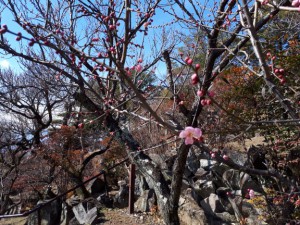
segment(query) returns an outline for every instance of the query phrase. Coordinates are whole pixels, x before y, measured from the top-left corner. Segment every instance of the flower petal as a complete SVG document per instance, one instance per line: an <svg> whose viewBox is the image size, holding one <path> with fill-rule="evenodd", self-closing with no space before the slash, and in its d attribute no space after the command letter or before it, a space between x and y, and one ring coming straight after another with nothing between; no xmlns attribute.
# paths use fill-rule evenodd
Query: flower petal
<svg viewBox="0 0 300 225"><path fill-rule="evenodd" d="M185 140L185 144L188 145L195 143L194 142L193 138L191 137L187 137Z"/></svg>
<svg viewBox="0 0 300 225"><path fill-rule="evenodd" d="M195 128L191 127L192 126L187 126L186 128L185 126L185 131L188 132L193 133Z"/></svg>
<svg viewBox="0 0 300 225"><path fill-rule="evenodd" d="M197 139L201 137L202 136L202 132L201 129L197 128L194 128L193 137Z"/></svg>
<svg viewBox="0 0 300 225"><path fill-rule="evenodd" d="M186 138L187 134L188 133L184 130L182 130L179 135L180 138Z"/></svg>

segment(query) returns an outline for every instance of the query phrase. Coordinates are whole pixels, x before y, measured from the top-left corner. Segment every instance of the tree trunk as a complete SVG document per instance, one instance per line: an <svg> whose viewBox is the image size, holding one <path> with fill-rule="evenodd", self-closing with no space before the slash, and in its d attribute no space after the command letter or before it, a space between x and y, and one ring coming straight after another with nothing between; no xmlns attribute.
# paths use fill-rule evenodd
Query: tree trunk
<svg viewBox="0 0 300 225"><path fill-rule="evenodd" d="M118 141L123 145L125 145L129 152L128 153L130 160L136 165L137 169L147 181L149 187L153 188L157 197L159 211L164 221L167 225L179 225L178 208L178 200L175 204L171 205L170 200L171 192L167 182L164 177L159 167L152 161L150 157L141 152L138 151L139 145L134 138L130 133L122 130L121 129L116 121L115 121L110 114L106 119L106 123L109 127L111 131L115 132L115 136ZM175 186L179 188L179 196L180 194L182 180L176 179L180 183ZM177 172L184 171L185 162L178 164L184 169L178 169ZM179 177L183 177L180 174Z"/></svg>

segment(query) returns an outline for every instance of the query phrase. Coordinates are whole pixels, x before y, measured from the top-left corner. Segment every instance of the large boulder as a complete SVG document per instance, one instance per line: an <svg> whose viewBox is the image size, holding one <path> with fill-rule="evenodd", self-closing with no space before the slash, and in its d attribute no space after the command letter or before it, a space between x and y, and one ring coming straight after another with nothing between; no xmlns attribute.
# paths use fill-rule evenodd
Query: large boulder
<svg viewBox="0 0 300 225"><path fill-rule="evenodd" d="M71 206L65 203L63 203L62 206L62 210L61 214L60 225L71 225L70 222L73 217L74 217L74 212L73 214L72 208Z"/></svg>
<svg viewBox="0 0 300 225"><path fill-rule="evenodd" d="M154 189L149 189L151 190L145 190L141 196L138 199L135 203L134 205L135 211L140 212L150 212L157 204L156 200L156 196L153 190Z"/></svg>
<svg viewBox="0 0 300 225"><path fill-rule="evenodd" d="M74 214L76 218L80 225L81 224L92 224L97 217L97 207L94 207L90 209L85 208L82 203L79 203L79 204L73 207L72 209Z"/></svg>
<svg viewBox="0 0 300 225"><path fill-rule="evenodd" d="M239 190L240 188L240 175L238 170L230 169L226 171L225 171L222 176L222 179L234 190Z"/></svg>
<svg viewBox="0 0 300 225"><path fill-rule="evenodd" d="M210 168L214 165L218 163L216 160L206 159L201 159L199 160L200 164L200 167L206 170L210 170Z"/></svg>
<svg viewBox="0 0 300 225"><path fill-rule="evenodd" d="M200 163L196 156L195 152L192 150L191 150L188 155L187 160L187 169L193 173L194 175L199 168L200 166Z"/></svg>
<svg viewBox="0 0 300 225"><path fill-rule="evenodd" d="M138 174L137 173L135 180L135 194L139 196L141 196L145 190L149 190L149 187L147 183L145 178L142 175Z"/></svg>
<svg viewBox="0 0 300 225"><path fill-rule="evenodd" d="M211 178L207 180L198 180L195 182L194 182L193 186L195 193L203 198L203 199L209 197L211 193L214 193L215 191L215 186Z"/></svg>
<svg viewBox="0 0 300 225"><path fill-rule="evenodd" d="M96 199L92 198L88 198L78 204L73 206L72 209L73 212L76 219L79 223L80 224L88 224L93 225L91 224L95 224L98 222L96 220L98 216L98 212L100 208L100 204L98 203Z"/></svg>
<svg viewBox="0 0 300 225"><path fill-rule="evenodd" d="M88 183L87 187L86 187L89 192L93 195L96 195L104 192L105 190L106 192L106 186L105 182L101 179L100 178L96 178L94 179Z"/></svg>
<svg viewBox="0 0 300 225"><path fill-rule="evenodd" d="M118 192L115 196L113 205L118 208L124 208L128 206L129 196L129 188L125 180L122 180L118 182L119 187L119 191Z"/></svg>
<svg viewBox="0 0 300 225"><path fill-rule="evenodd" d="M216 218L219 218L217 219L223 222L221 223L219 224L234 224L239 225L240 223L239 224L235 216L227 212L222 212L224 213L217 213L215 214Z"/></svg>
<svg viewBox="0 0 300 225"><path fill-rule="evenodd" d="M40 201L37 203L37 207L42 206L40 205L47 204L46 205L42 207L37 211L29 215L27 219L27 225L55 225L60 224L62 207L62 204L60 200L56 200L48 204L45 203L49 202L46 200L42 200L44 201Z"/></svg>
<svg viewBox="0 0 300 225"><path fill-rule="evenodd" d="M221 213L225 211L225 210L219 199L218 195L211 193L210 196L201 201L200 204L202 208L205 212L210 214L213 215L216 213Z"/></svg>
<svg viewBox="0 0 300 225"><path fill-rule="evenodd" d="M156 164L156 165L162 169L167 169L167 164L165 158L162 154L150 153L149 156L152 160L152 162Z"/></svg>
<svg viewBox="0 0 300 225"><path fill-rule="evenodd" d="M12 211L8 209L11 209L14 204L12 200L8 195L3 195L2 197L1 195L0 208L0 215L5 214L13 214L16 212L10 212Z"/></svg>
<svg viewBox="0 0 300 225"><path fill-rule="evenodd" d="M180 201L180 203L178 211L180 220L183 224L190 225L206 225L207 221L205 213L199 206L192 196L192 191L191 189L187 189L185 195L181 196Z"/></svg>

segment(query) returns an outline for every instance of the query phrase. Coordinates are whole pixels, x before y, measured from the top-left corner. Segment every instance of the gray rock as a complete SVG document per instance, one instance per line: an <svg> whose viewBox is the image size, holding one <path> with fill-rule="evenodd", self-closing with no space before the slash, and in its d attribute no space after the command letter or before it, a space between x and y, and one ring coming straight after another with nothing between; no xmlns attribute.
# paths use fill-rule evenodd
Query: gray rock
<svg viewBox="0 0 300 225"><path fill-rule="evenodd" d="M55 225L60 224L61 214L62 209L62 205L60 201L58 200L56 200L41 208L40 210L33 213L29 215L29 216L27 219L27 225ZM47 201L48 200L38 201L37 205L45 204ZM39 219L42 222L40 223L39 224Z"/></svg>
<svg viewBox="0 0 300 225"><path fill-rule="evenodd" d="M200 159L200 167L206 170L207 170L214 165L218 163L217 161L209 159Z"/></svg>
<svg viewBox="0 0 300 225"><path fill-rule="evenodd" d="M150 153L149 156L156 165L160 165L158 166L163 169L167 169L167 164L165 158L164 159L162 154Z"/></svg>
<svg viewBox="0 0 300 225"><path fill-rule="evenodd" d="M113 207L113 198L108 195L105 193L102 194L97 197L97 201L101 204L102 204L106 207L111 208Z"/></svg>
<svg viewBox="0 0 300 225"><path fill-rule="evenodd" d="M190 171L188 167L185 167L184 173L184 177L192 177L194 175L192 171Z"/></svg>
<svg viewBox="0 0 300 225"><path fill-rule="evenodd" d="M120 188L118 194L115 195L114 199L114 203L113 203L115 207L120 208L124 208L128 206L129 194L129 188L127 184L126 185L126 181L122 180L118 182L118 184Z"/></svg>
<svg viewBox="0 0 300 225"><path fill-rule="evenodd" d="M103 193L105 190L106 186L105 182L101 179L99 178L95 178L95 179L89 182L87 186L87 190L93 195Z"/></svg>
<svg viewBox="0 0 300 225"><path fill-rule="evenodd" d="M72 209L68 204L64 203L62 205L62 210L61 214L60 225L69 225L71 219L74 215L72 211Z"/></svg>
<svg viewBox="0 0 300 225"><path fill-rule="evenodd" d="M231 213L225 212L221 213L216 213L216 216L224 222L230 223L233 224L231 223L235 223L239 224L235 216L230 214Z"/></svg>
<svg viewBox="0 0 300 225"><path fill-rule="evenodd" d="M250 217L248 216L255 215L257 217L259 214L255 208L252 204L245 200L243 200L242 202L241 209L242 207L242 212L245 217Z"/></svg>
<svg viewBox="0 0 300 225"><path fill-rule="evenodd" d="M207 171L202 168L198 168L198 170L196 172L193 177L193 181L197 181L196 180L205 178L209 173L209 171Z"/></svg>
<svg viewBox="0 0 300 225"><path fill-rule="evenodd" d="M236 163L240 165L244 165L247 160L247 154L246 152L236 151L230 150L226 150L228 156Z"/></svg>
<svg viewBox="0 0 300 225"><path fill-rule="evenodd" d="M13 202L8 195L4 194L6 195L1 195L0 204L0 215L5 214L15 214L13 213L8 211L14 203Z"/></svg>
<svg viewBox="0 0 300 225"><path fill-rule="evenodd" d="M84 224L85 222L85 218L87 213L85 209L82 204L83 203L79 203L79 204L75 206L74 205L72 209L74 214L76 218L79 223L80 224Z"/></svg>
<svg viewBox="0 0 300 225"><path fill-rule="evenodd" d="M234 190L239 190L240 188L240 178L239 171L232 169L228 169L230 170L225 171L222 176L222 179L228 183L230 187Z"/></svg>
<svg viewBox="0 0 300 225"><path fill-rule="evenodd" d="M165 180L170 183L171 183L172 177L172 172L170 171L162 171L162 175L163 175ZM152 188L154 187L149 187Z"/></svg>
<svg viewBox="0 0 300 225"><path fill-rule="evenodd" d="M200 204L204 211L210 214L221 213L225 210L221 203L219 198L216 194L212 193L210 196L201 201Z"/></svg>
<svg viewBox="0 0 300 225"><path fill-rule="evenodd" d="M88 203L85 207L83 203L79 203L78 205L74 206L73 206L72 210L76 218L80 225L81 224L93 224L93 223L97 217L98 211L97 207L90 207L89 208Z"/></svg>
<svg viewBox="0 0 300 225"><path fill-rule="evenodd" d="M149 187L144 177L138 174L136 177L135 182L135 194L139 196L141 196L142 195L144 191L149 189Z"/></svg>
<svg viewBox="0 0 300 225"><path fill-rule="evenodd" d="M156 204L156 197L154 192L151 188L150 190L145 190L143 194L144 195L141 195L135 203L134 205L135 211L140 212L150 212L152 207L153 208Z"/></svg>
<svg viewBox="0 0 300 225"><path fill-rule="evenodd" d="M241 196L237 196L231 195L231 196L229 199L227 195L226 198L220 198L220 201L226 212L228 212L233 215L234 215L235 211L233 205L234 204L236 211L237 209L239 213L240 212L242 207L241 208L243 198Z"/></svg>
<svg viewBox="0 0 300 225"><path fill-rule="evenodd" d="M73 218L70 220L68 225L81 225L77 220L75 216L74 218Z"/></svg>
<svg viewBox="0 0 300 225"><path fill-rule="evenodd" d="M219 187L216 191L216 193L218 196L227 197L227 194L228 192L233 193L233 191L231 191L231 189L227 187Z"/></svg>
<svg viewBox="0 0 300 225"><path fill-rule="evenodd" d="M215 192L215 188L214 184L212 180L198 180L194 183L193 187L196 193L203 198L206 198L210 196L210 194Z"/></svg>
<svg viewBox="0 0 300 225"><path fill-rule="evenodd" d="M243 200L242 203L241 207L242 209L242 213L246 218L247 224L252 225L260 224L263 222L257 218L259 218L259 213L252 204L248 202L245 200Z"/></svg>
<svg viewBox="0 0 300 225"><path fill-rule="evenodd" d="M248 192L248 189L251 189L258 193L263 193L263 189L258 185L258 183L250 178L243 184L243 187L242 185L241 190L244 197Z"/></svg>
<svg viewBox="0 0 300 225"><path fill-rule="evenodd" d="M203 151L204 152L200 151L195 151L195 152L197 159L206 159L207 160L211 158L210 154L207 153Z"/></svg>
<svg viewBox="0 0 300 225"><path fill-rule="evenodd" d="M223 173L228 170L230 169L230 167L222 163L220 164L215 164L211 167L211 171L215 173L219 176L222 177Z"/></svg>
<svg viewBox="0 0 300 225"><path fill-rule="evenodd" d="M187 160L187 167L189 170L190 171L194 174L195 174L197 170L198 170L200 166L200 162L197 158L195 153L194 150L191 150L188 155Z"/></svg>
<svg viewBox="0 0 300 225"><path fill-rule="evenodd" d="M75 195L72 196L68 199L66 201L67 204L72 207L73 206L79 204L81 201L79 197Z"/></svg>
<svg viewBox="0 0 300 225"><path fill-rule="evenodd" d="M207 223L207 221L206 216L204 212L198 205L192 197L191 194L191 189L187 189L185 195L181 196L180 201L181 204L180 205L178 210L180 221L184 223L182 224L193 225L206 225Z"/></svg>

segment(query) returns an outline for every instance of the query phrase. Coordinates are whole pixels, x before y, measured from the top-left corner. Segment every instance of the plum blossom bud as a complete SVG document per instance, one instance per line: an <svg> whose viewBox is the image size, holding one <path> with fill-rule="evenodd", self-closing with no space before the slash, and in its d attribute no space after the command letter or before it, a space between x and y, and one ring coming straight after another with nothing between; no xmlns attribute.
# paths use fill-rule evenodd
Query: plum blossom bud
<svg viewBox="0 0 300 225"><path fill-rule="evenodd" d="M197 93L197 95L201 97L205 95L205 91L203 90L198 90Z"/></svg>
<svg viewBox="0 0 300 225"><path fill-rule="evenodd" d="M208 94L209 97L213 98L215 96L215 92L213 91L209 91Z"/></svg>
<svg viewBox="0 0 300 225"><path fill-rule="evenodd" d="M227 155L223 155L223 159L227 161L229 158L229 156Z"/></svg>
<svg viewBox="0 0 300 225"><path fill-rule="evenodd" d="M188 65L192 65L193 64L193 60L192 59L188 59L187 62Z"/></svg>
<svg viewBox="0 0 300 225"><path fill-rule="evenodd" d="M137 72L141 72L143 68L141 64L139 64L135 66L135 69Z"/></svg>

